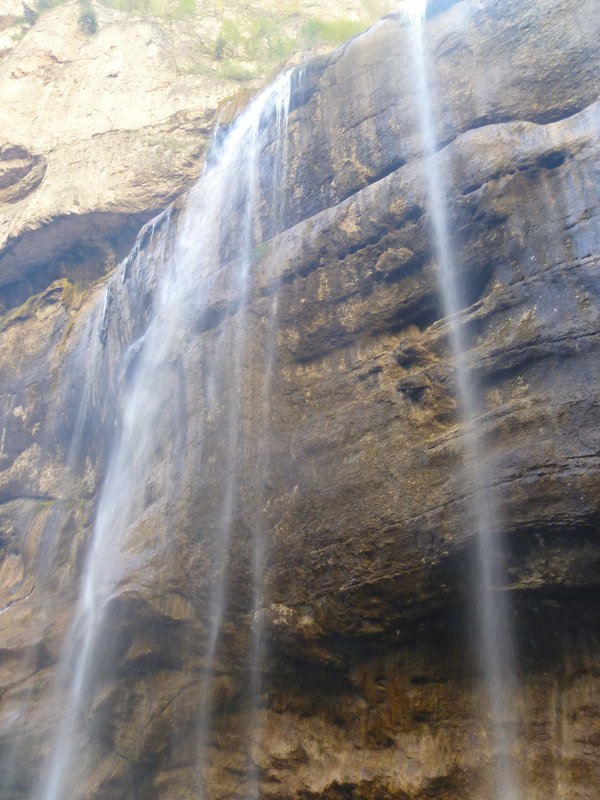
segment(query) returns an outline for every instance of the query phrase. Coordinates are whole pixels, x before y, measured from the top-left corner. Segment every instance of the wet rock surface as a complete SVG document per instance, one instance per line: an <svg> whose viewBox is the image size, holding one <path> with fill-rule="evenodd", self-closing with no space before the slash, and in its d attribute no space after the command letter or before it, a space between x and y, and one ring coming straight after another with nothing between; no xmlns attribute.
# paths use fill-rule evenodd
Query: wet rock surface
<svg viewBox="0 0 600 800"><path fill-rule="evenodd" d="M212 700L205 773L208 796L249 796L258 786L263 797L456 799L484 797L494 748L480 702L478 664L469 635L469 568L474 542L462 463L464 432L457 415L448 323L440 309L405 30L394 17L369 34L307 67L294 84L289 130L286 205L257 254L249 306L225 293L227 266L205 280L193 335L168 370L174 406L156 433L157 466L122 543L123 568L104 620L113 645L98 669L77 760L83 796L98 798L196 798L198 707L208 684ZM459 317L469 344L467 363L484 391L480 416L488 471L500 510L493 533L503 538L519 648L520 685L514 708L507 710L527 798L594 797L600 777L598 611L600 428L598 255L600 251L598 10L594 2L489 2L450 3L428 22L433 92L443 146L434 157L447 179L449 214L456 257L468 302ZM135 370L136 346L151 315L158 268L146 267L180 223L181 200L171 214L139 237L139 255L107 293L105 281L84 293L63 279L3 317L0 334L3 405L0 487L0 632L2 645L0 733L7 798L29 797L56 728L60 705L50 691L93 523L95 502L117 425L118 393L127 391L122 352ZM223 404L212 407L202 375L240 324L248 333L242 361L242 437L229 552L215 550L227 463L222 447L231 420ZM210 626L209 591L225 572L231 590L215 667L204 661ZM260 701L253 712L248 663L257 624L266 634ZM259 531L267 542L259 610L253 609L252 541ZM274 319L276 336L269 402L263 403L262 384ZM5 160L14 186L35 156L16 157L14 147ZM235 369L222 373L216 396L230 397Z"/></svg>

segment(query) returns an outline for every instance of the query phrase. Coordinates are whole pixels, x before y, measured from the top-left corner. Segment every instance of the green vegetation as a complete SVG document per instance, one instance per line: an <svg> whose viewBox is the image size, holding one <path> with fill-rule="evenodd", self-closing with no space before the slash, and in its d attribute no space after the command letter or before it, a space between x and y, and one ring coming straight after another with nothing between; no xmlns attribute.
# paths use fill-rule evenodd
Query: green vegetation
<svg viewBox="0 0 600 800"><path fill-rule="evenodd" d="M249 68L233 60L227 59L222 62L220 71L222 76L228 79L242 82L253 78L257 76L257 71Z"/></svg>
<svg viewBox="0 0 600 800"><path fill-rule="evenodd" d="M168 12L168 0L105 0L104 4L109 7L122 11L145 15L166 16Z"/></svg>
<svg viewBox="0 0 600 800"><path fill-rule="evenodd" d="M258 263L263 260L271 253L272 247L272 243L267 240L258 243L254 248L252 255L252 260L253 264Z"/></svg>
<svg viewBox="0 0 600 800"><path fill-rule="evenodd" d="M366 28L363 22L345 19L329 20L325 20L313 19L304 24L301 30L301 35L306 45L311 47L321 43L336 44L341 44L353 36L361 32Z"/></svg>
<svg viewBox="0 0 600 800"><path fill-rule="evenodd" d="M91 35L97 31L98 27L98 23L96 13L91 3L91 0L80 0L79 27L84 32Z"/></svg>
<svg viewBox="0 0 600 800"><path fill-rule="evenodd" d="M96 13L93 7L91 0L80 0L79 4L80 8L78 21L80 29L84 32L91 35L97 31L98 27L98 23ZM32 25L36 23L37 15L56 7L65 2L65 0L36 0L34 12L27 6L23 6L26 10L28 23Z"/></svg>
<svg viewBox="0 0 600 800"><path fill-rule="evenodd" d="M220 59L228 55L234 57L238 57L245 42L244 37L236 24L232 19L225 19L222 24L216 43L215 56Z"/></svg>
<svg viewBox="0 0 600 800"><path fill-rule="evenodd" d="M214 57L221 62L220 73L226 78L242 81L257 77L263 70L282 62L297 48L296 40L286 35L281 24L274 17L264 16L256 16L247 23L229 18L224 19L215 43ZM254 66L249 66L248 62Z"/></svg>
<svg viewBox="0 0 600 800"><path fill-rule="evenodd" d="M262 15L254 14L251 19L227 17L223 20L215 44L214 57L224 63L221 72L227 77L242 80L253 76L255 72L239 66L235 67L234 61L252 62L263 67L269 68L284 61L295 51L308 49L321 44L338 45L364 30L370 22L366 19L361 20L339 19L330 20L313 19L306 22L292 35L293 30L280 19L273 15ZM372 0L373 3L385 3L387 0Z"/></svg>
<svg viewBox="0 0 600 800"><path fill-rule="evenodd" d="M67 277L63 277L54 281L50 286L49 289L56 289L60 288L61 292L61 301L65 308L69 309L73 307L77 299L78 292L81 292L81 286L77 284L77 282Z"/></svg>
<svg viewBox="0 0 600 800"><path fill-rule="evenodd" d="M44 500L46 501L41 501L36 504L34 508L34 512L36 515L47 509L48 509L54 506L56 502L55 500Z"/></svg>
<svg viewBox="0 0 600 800"><path fill-rule="evenodd" d="M43 291L31 296L19 306L11 309L4 314L0 316L0 333L4 331L14 324L26 321L32 317L39 308L46 304L55 302L60 296L60 301L67 310L71 309L76 301L79 287L66 277L54 281Z"/></svg>
<svg viewBox="0 0 600 800"><path fill-rule="evenodd" d="M144 16L154 16L164 18L175 18L193 14L196 10L196 0L177 0L177 3L173 3L172 0L101 0L103 4L111 8L130 13L138 14Z"/></svg>
<svg viewBox="0 0 600 800"><path fill-rule="evenodd" d="M252 60L266 58L270 61L280 61L288 56L294 48L296 43L293 39L285 36L281 30L281 24L272 18L266 17L257 17L251 22L249 30L249 39L247 47L248 54Z"/></svg>
<svg viewBox="0 0 600 800"><path fill-rule="evenodd" d="M40 295L34 295L19 306L10 310L0 318L0 332L3 332L9 328L13 324L25 321L31 317L38 305Z"/></svg>
<svg viewBox="0 0 600 800"><path fill-rule="evenodd" d="M239 59L272 63L280 62L290 55L297 45L296 41L282 32L282 26L276 19L266 16L256 16L246 25L227 17L222 24L216 41L214 54L217 59Z"/></svg>
<svg viewBox="0 0 600 800"><path fill-rule="evenodd" d="M319 45L338 45L359 33L390 9L393 0L360 0L363 8L360 20L342 18L332 19L320 18L307 20L300 10L299 0L281 0L273 11L251 4L237 4L229 0L212 0L212 9L222 20L216 40L202 42L207 51L198 60L216 59L219 63L214 72L230 80L245 81L264 75L290 57L292 53L313 48ZM200 13L204 4L198 0L97 0L104 5L128 13L174 21ZM90 35L95 33L98 27L97 17L91 0L80 0L79 24L82 31ZM61 4L66 0L35 0L37 14ZM193 63L184 67L184 71L195 72Z"/></svg>
<svg viewBox="0 0 600 800"><path fill-rule="evenodd" d="M35 4L37 12L41 13L57 6L64 2L64 0L36 0L36 4Z"/></svg>
<svg viewBox="0 0 600 800"><path fill-rule="evenodd" d="M362 4L365 10L367 16L370 22L374 22L388 13L395 7L394 3L387 0L362 0Z"/></svg>
<svg viewBox="0 0 600 800"><path fill-rule="evenodd" d="M179 68L182 73L218 76L235 81L244 82L264 77L285 61L295 52L309 50L320 45L337 46L363 30L392 7L392 0L361 0L362 10L359 20L343 18L330 19L324 18L310 19L301 11L299 0L281 0L273 7L261 2L237 3L232 0L211 0L211 14L216 14L221 23L216 38L211 41L200 34L201 27L196 31L192 21L185 33L188 40L186 54L177 60L182 62ZM202 0L80 0L79 27L87 34L92 35L98 30L98 22L93 3L101 3L106 6L126 13L173 22L187 18L197 19L204 7ZM66 0L35 0L35 11L31 12L33 16L59 5Z"/></svg>

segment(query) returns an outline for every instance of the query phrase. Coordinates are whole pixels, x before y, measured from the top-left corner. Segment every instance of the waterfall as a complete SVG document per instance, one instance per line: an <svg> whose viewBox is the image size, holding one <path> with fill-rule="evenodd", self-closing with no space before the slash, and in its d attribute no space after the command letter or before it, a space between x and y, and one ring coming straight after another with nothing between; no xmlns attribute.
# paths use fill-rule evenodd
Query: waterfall
<svg viewBox="0 0 600 800"><path fill-rule="evenodd" d="M86 387L102 378L116 396L105 412L114 433L85 562L77 606L60 663L57 696L66 696L53 750L35 791L35 800L55 800L75 796L75 777L87 768L81 763L84 716L94 691L113 667L116 638L110 628L111 603L141 560L151 557L149 545L136 539L136 530L143 525L150 509L160 509L161 530L153 530L162 557L174 546L170 541L171 514L189 458L200 463L208 421L219 414L224 432L220 456L228 467L216 502L220 520L206 547L213 574L207 594L203 599L205 636L203 658L205 673L197 710L198 781L202 783L211 720L212 680L230 595L229 566L232 525L239 498L239 476L245 443L242 416L245 411L242 371L247 344L245 310L251 288L251 274L262 230L275 230L279 220L280 184L285 169L287 122L292 75L289 71L256 98L225 133L216 136L205 172L178 210L170 209L144 228L133 251L109 280L96 317L97 357L91 365ZM185 372L190 343L211 315L236 315L235 324L213 341L212 349L202 354L205 417L188 419ZM259 520L254 525L251 615L258 616L264 566L265 548ZM258 695L263 632L259 624L253 634L249 667L254 702ZM274 311L267 330L264 396L268 395L276 322ZM226 305L209 308L207 295L220 281ZM268 443L261 442L258 430L259 465L268 461ZM221 395L222 386L228 387L227 398ZM78 436L83 422L77 420Z"/></svg>
<svg viewBox="0 0 600 800"><path fill-rule="evenodd" d="M446 181L437 155L438 147L428 76L425 23L427 0L410 0L402 5L402 13L410 31L411 54L417 99L418 120L435 257L437 262L440 298L449 329L449 341L455 369L458 410L464 430L463 444L464 478L471 491L469 517L474 527L477 554L471 579L477 628L475 642L480 652L480 661L485 682L496 754L494 776L496 800L516 800L519 796L513 737L510 728L511 710L514 703L515 656L508 595L503 586L502 566L503 554L497 533L500 510L493 486L493 476L487 462L478 418L482 412L482 393L469 367L468 358L469 345L461 312L466 306L455 261L445 193Z"/></svg>

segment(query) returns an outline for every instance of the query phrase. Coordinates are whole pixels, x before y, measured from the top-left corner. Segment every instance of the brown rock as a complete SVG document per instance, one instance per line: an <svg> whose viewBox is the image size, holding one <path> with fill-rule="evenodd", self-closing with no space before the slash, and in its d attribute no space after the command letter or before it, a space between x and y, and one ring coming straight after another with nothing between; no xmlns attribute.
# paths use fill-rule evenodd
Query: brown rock
<svg viewBox="0 0 600 800"><path fill-rule="evenodd" d="M456 799L489 795L489 767L494 757L465 610L474 537L462 467L464 430L457 416L448 322L440 312L423 168L420 159L405 33L395 18L314 64L295 86L289 129L290 165L284 212L257 255L249 304L226 292L233 264L226 264L205 282L197 319L185 329L185 344L166 372L172 402L155 432L156 461L136 502L141 510L122 535L122 572L105 613L105 641L79 742L81 778L89 798L185 798L197 795L197 742L202 739L207 797ZM598 783L598 469L598 217L598 12L594 3L459 2L431 19L427 31L435 62L432 84L444 147L434 157L448 179L447 200L457 264L468 291L459 319L468 343L467 362L485 392L479 423L501 513L492 532L506 543L508 579L516 623L521 675L515 705L507 711L525 795L533 800L555 796L594 797ZM158 251L179 219L184 201L140 236L139 251L101 305L102 285L82 297L63 281L5 317L0 334L4 403L0 488L3 663L0 738L10 758L9 785L27 790L47 753L58 714L48 694L117 417L115 393L128 385L118 357L138 342L152 308ZM243 323L248 337L238 370L223 368L212 407L203 377ZM209 599L222 578L229 591L214 660L206 656L216 612ZM227 547L219 550L225 476L233 469L238 478ZM222 447L230 432L233 390L242 394L239 455L232 463ZM277 337L268 406L262 400L270 323L277 300ZM254 541L261 533L267 543L259 604L252 591ZM249 664L257 629L265 634L259 686ZM89 404L81 404L83 361L95 352ZM70 434L81 409L80 441L68 471Z"/></svg>

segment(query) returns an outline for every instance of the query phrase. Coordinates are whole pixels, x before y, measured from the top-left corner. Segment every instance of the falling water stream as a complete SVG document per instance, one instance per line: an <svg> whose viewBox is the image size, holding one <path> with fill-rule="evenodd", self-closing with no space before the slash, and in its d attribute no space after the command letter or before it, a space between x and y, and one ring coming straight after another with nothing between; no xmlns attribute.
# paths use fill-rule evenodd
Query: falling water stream
<svg viewBox="0 0 600 800"><path fill-rule="evenodd" d="M496 758L494 770L495 800L517 800L519 796L513 737L510 728L514 698L515 658L507 592L503 590L501 546L494 531L497 527L499 508L493 487L493 476L486 460L481 426L479 420L481 412L481 391L469 367L467 358L468 346L461 312L466 306L455 261L445 191L446 182L438 152L434 115L429 86L425 23L427 0L410 0L401 7L410 32L411 54L417 100L418 122L421 140L429 210L437 264L440 297L449 328L449 341L455 369L458 408L464 428L464 477L471 493L469 516L475 529L477 556L471 581L476 608L477 633L474 640L480 651L480 660L486 686Z"/></svg>
<svg viewBox="0 0 600 800"><path fill-rule="evenodd" d="M271 174L271 195L263 199L268 214L277 216L278 187L284 163L291 78L289 71L256 98L215 145L203 176L188 195L178 219L172 221L170 210L143 232L147 247L137 246L108 283L97 325L97 338L104 344L98 357L104 359L109 348L117 346L118 401L115 439L100 494L95 522L82 577L79 600L61 660L59 683L69 688L51 756L36 789L35 800L57 800L74 796L72 773L80 766L74 762L81 747L81 720L95 682L98 662L110 660L110 631L106 631L107 611L111 597L124 578L129 560L122 551L128 535L140 523L153 490L172 498L178 491L180 472L186 457L186 441L179 416L186 414L174 399L178 363L205 307L205 283L226 263L226 297L236 298L238 318L231 333L221 336L204 379L207 406L225 415L223 457L228 466L220 498L220 524L209 545L211 564L218 565L206 601L206 637L204 661L209 666L197 710L199 783L206 755L210 716L212 664L216 656L229 597L228 568L232 522L238 498L240 451L243 447L241 370L246 346L244 316L256 244L260 239L259 195L264 186L264 170ZM131 294L152 295L151 309L145 309L146 325L139 330L127 325L127 307ZM254 546L254 606L259 602L264 556L260 524ZM250 670L253 692L258 692L259 661L263 650L260 626L253 639ZM224 382L232 389L223 411L223 399L216 396L215 387ZM154 473L157 460L169 464L162 478ZM274 344L266 342L267 361L272 360ZM196 421L200 443L204 421ZM271 367L266 363L265 380L269 379ZM271 336L275 335L273 321L268 327ZM91 364L91 371L97 373L99 364ZM154 241L155 227L162 229Z"/></svg>

